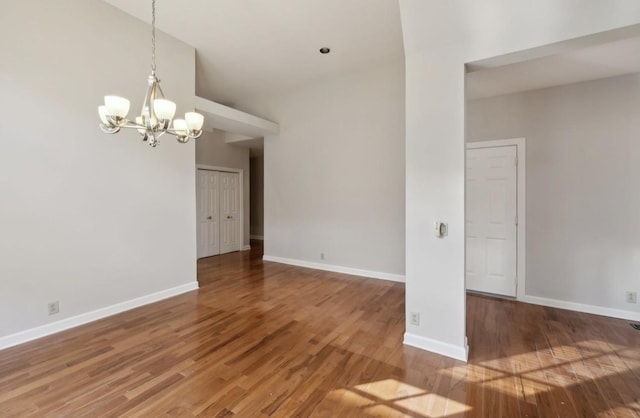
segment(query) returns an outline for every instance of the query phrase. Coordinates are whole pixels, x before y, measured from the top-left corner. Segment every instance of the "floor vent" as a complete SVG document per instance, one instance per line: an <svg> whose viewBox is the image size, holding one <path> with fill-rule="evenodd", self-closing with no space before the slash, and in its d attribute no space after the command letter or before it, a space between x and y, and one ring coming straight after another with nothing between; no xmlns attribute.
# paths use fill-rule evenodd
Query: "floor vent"
<svg viewBox="0 0 640 418"><path fill-rule="evenodd" d="M634 323L636 324L630 324L634 329L639 330L640 330L640 324L638 323Z"/></svg>

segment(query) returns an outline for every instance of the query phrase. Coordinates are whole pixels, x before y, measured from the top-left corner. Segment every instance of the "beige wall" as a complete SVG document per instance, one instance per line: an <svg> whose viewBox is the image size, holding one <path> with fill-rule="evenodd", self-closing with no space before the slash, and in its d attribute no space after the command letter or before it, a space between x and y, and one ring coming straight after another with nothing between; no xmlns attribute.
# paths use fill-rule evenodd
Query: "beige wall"
<svg viewBox="0 0 640 418"><path fill-rule="evenodd" d="M202 136L196 140L196 164L228 168L243 169L243 245L249 245L250 227L250 176L249 149L236 146L230 145L225 142L224 132L215 129L212 131L207 131L203 132Z"/></svg>
<svg viewBox="0 0 640 418"><path fill-rule="evenodd" d="M281 134L266 137L264 143L264 215L265 255L300 262L308 262L362 270L376 274L390 274L402 280L404 273L404 65L400 60L322 80L294 89L248 100L238 104L241 109L280 122Z"/></svg>
<svg viewBox="0 0 640 418"><path fill-rule="evenodd" d="M251 174L250 179L251 189L250 194L251 206L250 227L251 235L256 236L264 236L264 155L257 156L250 159Z"/></svg>
<svg viewBox="0 0 640 418"><path fill-rule="evenodd" d="M625 76L468 102L468 137L472 141L527 137L526 175L527 262L526 289L527 295L610 308L640 312L640 306L626 303L624 298L626 290L639 292L640 249L640 119L637 112L640 107L640 75Z"/></svg>
<svg viewBox="0 0 640 418"><path fill-rule="evenodd" d="M105 94L118 94L131 99L131 116L140 110L149 73L150 26L99 0L12 0L3 2L0 17L0 92L0 112L5 120L0 125L0 293L0 347L5 336L27 330L15 338L27 338L75 324L151 298L171 289L196 286L195 171L194 144L179 144L171 137L162 137L160 147L153 149L141 141L135 131L125 130L115 135L104 134L98 127L97 107ZM178 114L193 109L195 49L164 34L158 33L158 72L168 97L178 104ZM56 315L47 315L47 304L57 300L61 311Z"/></svg>

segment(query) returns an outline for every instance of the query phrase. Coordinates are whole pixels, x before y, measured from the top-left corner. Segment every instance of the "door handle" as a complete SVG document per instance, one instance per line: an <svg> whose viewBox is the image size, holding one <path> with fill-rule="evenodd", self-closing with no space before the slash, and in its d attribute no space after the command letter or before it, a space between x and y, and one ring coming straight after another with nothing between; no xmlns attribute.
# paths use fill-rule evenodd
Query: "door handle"
<svg viewBox="0 0 640 418"><path fill-rule="evenodd" d="M212 216L208 216L207 218L208 220L212 220Z"/></svg>
<svg viewBox="0 0 640 418"><path fill-rule="evenodd" d="M233 216L231 216L227 215L227 219L233 219Z"/></svg>

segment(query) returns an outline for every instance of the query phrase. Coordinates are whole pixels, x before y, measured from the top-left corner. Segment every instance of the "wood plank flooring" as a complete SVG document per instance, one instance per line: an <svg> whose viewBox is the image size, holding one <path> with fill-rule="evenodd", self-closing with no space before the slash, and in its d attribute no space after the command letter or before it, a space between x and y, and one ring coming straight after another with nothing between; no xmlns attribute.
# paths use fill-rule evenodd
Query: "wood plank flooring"
<svg viewBox="0 0 640 418"><path fill-rule="evenodd" d="M204 259L198 265L201 289L0 352L0 417L155 417L159 416L202 417L574 417L640 417L640 333L624 321L472 295L468 297L468 332L471 352L468 364L402 345L404 329L404 288L403 284L324 272L261 261L260 246L255 250Z"/></svg>

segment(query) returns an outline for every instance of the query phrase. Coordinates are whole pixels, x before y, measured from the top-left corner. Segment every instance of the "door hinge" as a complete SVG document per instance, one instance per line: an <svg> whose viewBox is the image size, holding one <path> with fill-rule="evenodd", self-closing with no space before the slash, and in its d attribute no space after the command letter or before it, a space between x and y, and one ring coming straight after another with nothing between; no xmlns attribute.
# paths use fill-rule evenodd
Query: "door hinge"
<svg viewBox="0 0 640 418"><path fill-rule="evenodd" d="M517 227L518 223L518 218L516 215L514 218L514 223Z"/></svg>
<svg viewBox="0 0 640 418"><path fill-rule="evenodd" d="M518 159L517 154L514 158L514 163L517 168L518 165Z"/></svg>

